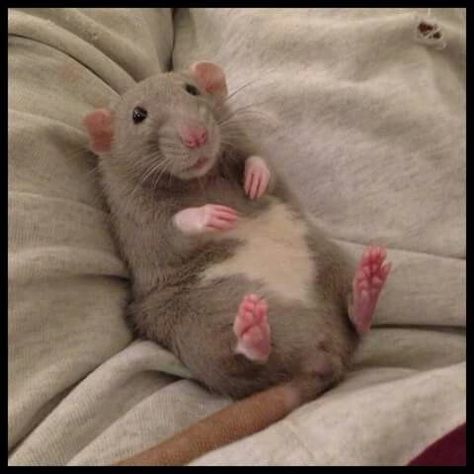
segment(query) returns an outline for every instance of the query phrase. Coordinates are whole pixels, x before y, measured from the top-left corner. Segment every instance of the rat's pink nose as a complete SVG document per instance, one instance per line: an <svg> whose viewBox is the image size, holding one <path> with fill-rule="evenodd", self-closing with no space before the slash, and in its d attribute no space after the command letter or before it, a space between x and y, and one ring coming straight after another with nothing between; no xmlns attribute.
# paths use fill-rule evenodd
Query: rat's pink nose
<svg viewBox="0 0 474 474"><path fill-rule="evenodd" d="M180 132L180 136L185 146L192 149L199 147L205 144L207 140L207 132L205 128L201 127L190 127L184 129Z"/></svg>

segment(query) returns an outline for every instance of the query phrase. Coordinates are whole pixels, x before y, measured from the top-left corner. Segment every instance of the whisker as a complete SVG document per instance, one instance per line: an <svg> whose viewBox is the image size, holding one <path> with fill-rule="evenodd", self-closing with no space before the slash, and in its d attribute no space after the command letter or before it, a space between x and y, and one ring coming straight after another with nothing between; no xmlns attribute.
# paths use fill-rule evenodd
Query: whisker
<svg viewBox="0 0 474 474"><path fill-rule="evenodd" d="M154 189L156 189L160 181L164 174L167 170L166 168L163 168L156 176L154 180L153 179L153 184L152 184Z"/></svg>
<svg viewBox="0 0 474 474"><path fill-rule="evenodd" d="M253 84L264 79L261 77L259 78L258 78L251 80L239 87L226 97L222 104L224 104L234 97L237 96L235 95L248 87L248 86Z"/></svg>
<svg viewBox="0 0 474 474"><path fill-rule="evenodd" d="M169 166L172 162L172 160L168 158L164 158L164 159L160 164L160 165L155 168L155 173L159 171L166 171L169 167Z"/></svg>
<svg viewBox="0 0 474 474"><path fill-rule="evenodd" d="M157 159L157 163L153 166L151 167L147 170L145 172L141 177L140 182L145 183L147 179L154 175L163 169L167 169L166 168L170 162L170 160L165 157L160 161L159 159L158 161L159 156L156 152L155 153L146 155L145 159L147 160L152 159Z"/></svg>
<svg viewBox="0 0 474 474"><path fill-rule="evenodd" d="M270 99L257 103L249 104L232 111L228 115L217 122L220 126L226 123L231 119L236 116L243 115L243 113L248 113L244 111L252 111L249 113L259 114L263 114L265 113L258 109L255 109L254 107L270 102Z"/></svg>
<svg viewBox="0 0 474 474"><path fill-rule="evenodd" d="M160 145L175 144L176 146L180 146L178 145L177 144L178 140L177 139L173 139L169 138L170 139L162 139L159 141Z"/></svg>
<svg viewBox="0 0 474 474"><path fill-rule="evenodd" d="M270 74L276 70L276 68L272 68L274 69L267 71L265 75L262 75L259 77L252 79L240 86L227 96L223 103L224 104L232 98L236 96L236 94L247 88L248 86L256 83L263 80L267 79L269 72Z"/></svg>

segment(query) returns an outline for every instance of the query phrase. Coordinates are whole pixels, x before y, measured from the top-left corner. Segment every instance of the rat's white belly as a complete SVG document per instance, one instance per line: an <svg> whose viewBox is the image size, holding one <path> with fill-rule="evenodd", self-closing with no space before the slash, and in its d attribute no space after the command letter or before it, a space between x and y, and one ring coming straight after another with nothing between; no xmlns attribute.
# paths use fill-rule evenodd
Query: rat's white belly
<svg viewBox="0 0 474 474"><path fill-rule="evenodd" d="M215 238L237 238L244 243L236 249L234 255L225 261L209 267L201 277L206 280L240 274L252 280L260 280L270 290L276 293L281 297L290 300L297 300L301 303L311 305L313 292L311 288L315 280L315 271L314 262L304 237L307 231L306 223L293 215L287 206L279 201L275 200L273 204L263 213L252 219L244 218L239 220L234 230L221 234Z"/></svg>

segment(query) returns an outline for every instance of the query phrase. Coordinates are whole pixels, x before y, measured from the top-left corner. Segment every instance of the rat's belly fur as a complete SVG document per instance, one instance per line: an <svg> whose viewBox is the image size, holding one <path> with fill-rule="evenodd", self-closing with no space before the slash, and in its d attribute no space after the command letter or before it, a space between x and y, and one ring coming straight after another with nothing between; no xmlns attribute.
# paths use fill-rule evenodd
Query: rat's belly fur
<svg viewBox="0 0 474 474"><path fill-rule="evenodd" d="M186 286L165 284L157 291L152 291L141 300L134 303L130 313L139 334L157 342L174 352L189 369L195 378L212 391L236 398L242 398L273 385L289 381L299 374L308 374L316 378L322 369L326 382L334 382L341 374L352 349L352 332L337 302L330 297L326 297L318 290L317 273L323 271L325 265L316 263L314 251L310 246L312 228L290 205L275 197L268 197L268 204L251 217L241 217L232 231L215 233L211 238L224 244L226 239L237 240L239 245L223 245L224 254L215 253L217 259L198 269L191 283ZM265 364L256 363L235 352L237 341L233 326L239 305L245 295L252 293L266 298L269 306L272 350ZM188 266L181 274L185 277L191 273Z"/></svg>
<svg viewBox="0 0 474 474"><path fill-rule="evenodd" d="M227 238L235 238L242 242L231 257L222 262L208 267L202 275L202 281L206 282L214 279L236 275L241 275L253 281L257 280L261 282L265 288L287 300L296 301L306 306L311 306L312 302L316 268L306 241L305 236L308 231L305 221L292 213L289 206L278 200L274 199L270 207L255 217L251 218L243 218L238 221L235 229L222 235L216 236L216 239Z"/></svg>

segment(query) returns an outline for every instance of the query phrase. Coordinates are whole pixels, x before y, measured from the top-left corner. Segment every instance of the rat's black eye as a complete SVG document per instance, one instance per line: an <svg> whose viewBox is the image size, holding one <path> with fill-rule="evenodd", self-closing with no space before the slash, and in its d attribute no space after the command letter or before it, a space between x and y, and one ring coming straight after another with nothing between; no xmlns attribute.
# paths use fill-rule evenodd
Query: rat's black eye
<svg viewBox="0 0 474 474"><path fill-rule="evenodd" d="M133 111L133 115L132 115L134 123L137 124L143 121L144 121L147 116L147 111L144 109L140 107L136 107Z"/></svg>
<svg viewBox="0 0 474 474"><path fill-rule="evenodd" d="M194 96L196 96L200 94L198 89L194 86L190 84L186 84L185 86L185 90L190 94Z"/></svg>

